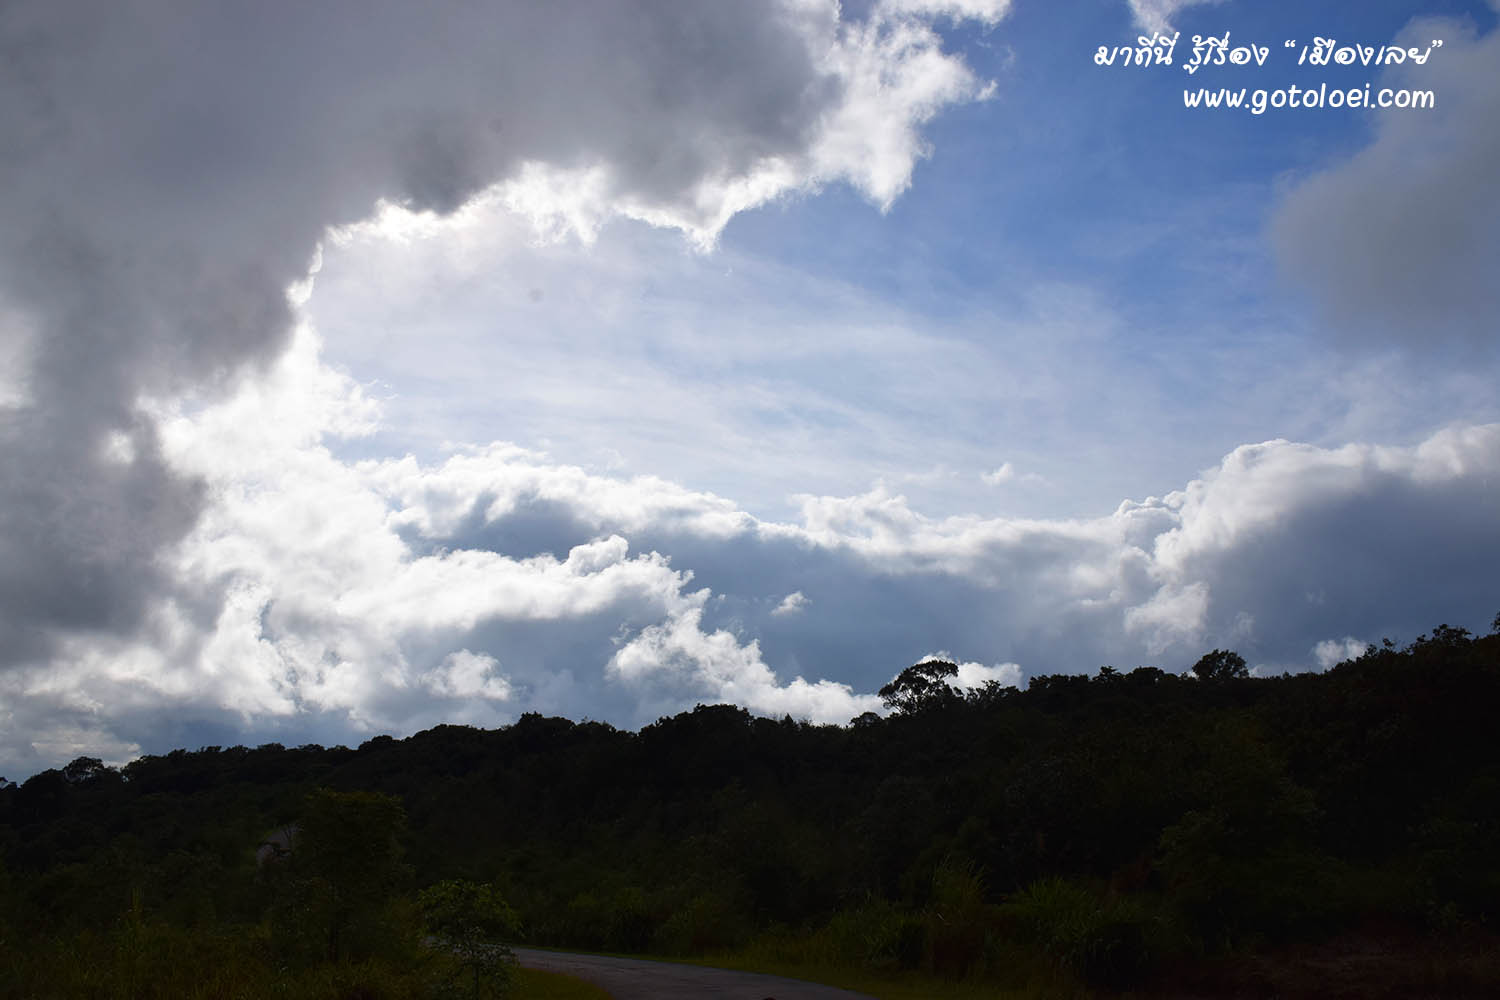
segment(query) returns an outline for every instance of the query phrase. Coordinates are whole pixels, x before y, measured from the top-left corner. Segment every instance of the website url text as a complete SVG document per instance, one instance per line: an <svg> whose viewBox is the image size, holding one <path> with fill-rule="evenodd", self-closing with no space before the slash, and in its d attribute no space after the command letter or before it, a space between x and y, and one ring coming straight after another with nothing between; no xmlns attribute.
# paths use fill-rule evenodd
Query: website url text
<svg viewBox="0 0 1500 1000"><path fill-rule="evenodd" d="M1436 107L1435 91L1383 88L1374 91L1369 83L1360 88L1330 88L1326 83L1317 88L1288 87L1275 89L1223 88L1183 89L1183 99L1185 108L1242 109L1256 115L1264 114L1268 109L1299 108L1332 108L1431 109Z"/></svg>

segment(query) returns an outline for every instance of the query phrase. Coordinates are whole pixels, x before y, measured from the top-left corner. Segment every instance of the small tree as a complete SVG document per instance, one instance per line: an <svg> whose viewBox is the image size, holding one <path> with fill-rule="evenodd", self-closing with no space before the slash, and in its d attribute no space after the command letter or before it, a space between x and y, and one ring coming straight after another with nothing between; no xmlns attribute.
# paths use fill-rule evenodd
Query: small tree
<svg viewBox="0 0 1500 1000"><path fill-rule="evenodd" d="M1198 660L1191 669L1194 675L1204 681L1220 681L1244 678L1250 676L1245 659L1234 651L1215 649Z"/></svg>
<svg viewBox="0 0 1500 1000"><path fill-rule="evenodd" d="M459 959L460 966L472 976L472 997L476 1000L484 995L501 996L508 992L515 955L503 941L518 934L518 917L491 884L449 879L423 890L418 900L428 931Z"/></svg>
<svg viewBox="0 0 1500 1000"><path fill-rule="evenodd" d="M339 792L320 787L308 796L288 852L268 872L274 891L272 920L278 941L288 950L310 959L309 946L319 948L327 961L340 961L353 951L377 950L387 944L386 911L410 873L401 860L405 815L398 799L370 792Z"/></svg>
<svg viewBox="0 0 1500 1000"><path fill-rule="evenodd" d="M955 689L948 681L959 673L957 665L949 661L939 660L927 660L906 668L891 682L880 689L878 693L887 707L897 712L910 713L945 704L957 697Z"/></svg>

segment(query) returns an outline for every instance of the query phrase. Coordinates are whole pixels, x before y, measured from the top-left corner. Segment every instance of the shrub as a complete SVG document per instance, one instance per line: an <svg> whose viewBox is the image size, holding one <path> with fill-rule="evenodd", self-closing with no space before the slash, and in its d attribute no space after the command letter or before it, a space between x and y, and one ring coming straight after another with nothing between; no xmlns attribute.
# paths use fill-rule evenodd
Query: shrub
<svg viewBox="0 0 1500 1000"><path fill-rule="evenodd" d="M855 909L839 911L822 931L835 960L877 970L893 968L915 968L921 964L926 948L926 927L920 919L897 908L894 904L882 899L872 899Z"/></svg>
<svg viewBox="0 0 1500 1000"><path fill-rule="evenodd" d="M504 942L516 936L520 927L517 916L492 885L460 880L448 880L431 886L419 895L418 902L427 929L458 961L463 975L449 984L457 995L478 998L485 995L503 996L509 989L516 957Z"/></svg>
<svg viewBox="0 0 1500 1000"><path fill-rule="evenodd" d="M657 948L668 954L700 955L710 951L737 947L750 937L750 927L745 915L725 892L703 891L687 899L656 931L655 942Z"/></svg>
<svg viewBox="0 0 1500 1000"><path fill-rule="evenodd" d="M1023 938L1046 954L1049 958L1092 985L1113 988L1127 987L1144 977L1159 956L1163 924L1137 901L1121 898L1102 898L1081 885L1058 877L1036 881L1011 897L1001 910Z"/></svg>

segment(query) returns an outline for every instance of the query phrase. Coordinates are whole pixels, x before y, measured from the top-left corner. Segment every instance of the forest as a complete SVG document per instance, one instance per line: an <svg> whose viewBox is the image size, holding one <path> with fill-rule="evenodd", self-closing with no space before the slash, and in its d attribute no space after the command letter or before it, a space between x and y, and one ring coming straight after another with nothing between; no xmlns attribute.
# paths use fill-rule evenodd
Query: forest
<svg viewBox="0 0 1500 1000"><path fill-rule="evenodd" d="M1325 672L1252 678L1237 653L1214 649L1183 675L1148 666L1033 678L1025 688L956 689L951 663L912 665L880 692L890 710L836 726L755 717L736 706L701 706L634 731L531 714L497 730L445 725L402 739L379 735L358 747L207 747L142 757L116 769L89 757L0 788L0 963L0 997L323 996L342 999L502 993L507 943L665 956L757 956L766 964L859 970L867 976L967 984L971 995L1444 996L1500 993L1500 746L1493 735L1500 701L1500 615L1485 637L1443 624L1402 647L1389 640Z"/></svg>

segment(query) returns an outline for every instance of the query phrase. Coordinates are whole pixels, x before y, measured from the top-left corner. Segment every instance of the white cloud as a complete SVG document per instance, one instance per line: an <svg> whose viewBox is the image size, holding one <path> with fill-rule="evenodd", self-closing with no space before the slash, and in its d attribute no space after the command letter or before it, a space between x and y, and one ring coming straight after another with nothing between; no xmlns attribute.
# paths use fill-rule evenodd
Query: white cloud
<svg viewBox="0 0 1500 1000"><path fill-rule="evenodd" d="M936 34L924 23L903 19L889 23L877 17L862 25L850 25L840 42L827 48L823 65L843 82L847 99L826 119L812 150L813 180L844 177L884 208L908 187L915 162L928 154L928 148L917 129L944 106L959 101L985 99L993 93L993 84L983 84L961 63L943 54Z"/></svg>
<svg viewBox="0 0 1500 1000"><path fill-rule="evenodd" d="M1312 649L1314 659L1319 667L1326 670L1344 661L1355 659L1364 654L1368 644L1351 636L1347 636L1342 639L1326 639L1318 642Z"/></svg>
<svg viewBox="0 0 1500 1000"><path fill-rule="evenodd" d="M786 595L783 599L771 613L774 616L786 616L801 613L810 603L801 591L795 591Z"/></svg>
<svg viewBox="0 0 1500 1000"><path fill-rule="evenodd" d="M1015 663L1004 663L989 665L983 665L976 662L960 662L956 681L961 688L978 688L993 682L1005 687L1016 687L1021 683L1022 673L1020 665Z"/></svg>
<svg viewBox="0 0 1500 1000"><path fill-rule="evenodd" d="M730 217L793 192L806 191L837 181L847 181L885 209L908 187L914 165L929 152L918 129L946 105L989 97L994 88L978 80L962 61L942 51L941 40L927 21L936 16L996 23L1009 7L1000 0L891 0L877 5L866 22L840 22L836 5L801 0L778 5L783 19L796 30L821 79L815 86L828 97L816 126L805 129L806 143L715 162L706 157L698 175L664 199L656 189L643 189L607 158L595 158L581 166L529 159L497 189L504 205L530 219L538 239L555 240L571 235L592 243L604 221L616 215L683 230L700 248L710 248Z"/></svg>
<svg viewBox="0 0 1500 1000"><path fill-rule="evenodd" d="M629 681L639 681L663 674L707 698L738 704L769 715L791 715L821 723L842 723L880 705L875 695L856 695L849 685L825 680L810 682L799 676L782 685L760 657L759 643L755 639L744 645L728 630L705 631L700 625L707 591L699 591L662 624L649 626L623 646L610 661L609 671Z"/></svg>
<svg viewBox="0 0 1500 1000"><path fill-rule="evenodd" d="M1211 646L1234 646L1255 663L1322 665L1354 648L1334 634L1385 634L1455 618L1453 602L1470 601L1500 548L1489 483L1500 481L1500 425L1450 428L1412 446L1351 445L1330 449L1283 441L1243 446L1167 497L1124 503L1105 517L1066 520L927 516L882 488L850 497L804 496L799 519L759 519L726 499L659 479L590 472L502 442L461 451L441 461L336 458L324 437L375 432L380 408L361 385L323 365L307 328L280 362L218 403L154 404L162 450L180 474L203 478L211 501L169 568L180 589L151 603L139 634L70 636L56 661L40 660L2 675L0 706L15 721L0 745L0 770L26 772L79 744L47 733L98 733L98 747L149 746L163 737L191 743L191 729L162 731L164 716L298 741L386 729L400 732L448 718L493 725L533 709L637 724L701 701L730 701L761 712L841 722L878 705L872 690L937 642L986 651L991 663L961 663L960 684L1021 683L1024 675L1151 660L1182 670ZM1436 581L1401 618L1371 618L1385 574Z"/></svg>
<svg viewBox="0 0 1500 1000"><path fill-rule="evenodd" d="M613 525L622 530L637 531L648 525L673 524L695 533L719 537L738 534L751 525L752 519L723 498L687 489L652 476L637 476L627 480L588 473L582 468L549 462L545 455L498 442L484 448L467 449L434 468L425 468L410 456L397 461L369 465L366 470L402 505L392 524L412 527L424 535L438 538L451 533L480 506L485 519L499 518L524 502L548 501L584 510L596 526Z"/></svg>
<svg viewBox="0 0 1500 1000"><path fill-rule="evenodd" d="M33 740L30 744L40 759L51 761L69 761L82 756L99 757L106 766L118 767L141 755L141 746L136 743L119 741L103 728L62 727L48 731L44 737Z"/></svg>
<svg viewBox="0 0 1500 1000"><path fill-rule="evenodd" d="M437 694L460 699L481 698L496 701L506 701L512 697L513 691L510 683L499 671L499 663L491 656L463 649L450 654L437 668L423 675L423 682Z"/></svg>
<svg viewBox="0 0 1500 1000"><path fill-rule="evenodd" d="M1146 603L1125 609L1124 622L1127 632L1146 635L1146 650L1153 655L1159 655L1175 644L1199 641L1205 629L1210 593L1210 586L1205 581L1197 581L1184 585L1169 585L1161 588Z"/></svg>
<svg viewBox="0 0 1500 1000"><path fill-rule="evenodd" d="M991 472L982 475L982 480L989 485L996 486L1012 481L1016 476L1013 465L1009 462L1005 462L999 467Z"/></svg>
<svg viewBox="0 0 1500 1000"><path fill-rule="evenodd" d="M1482 476L1500 460L1500 425L1446 428L1411 448L1355 444L1329 449L1279 440L1237 447L1218 465L1163 502L1178 513L1179 526L1157 538L1154 557L1161 573L1188 571L1200 555L1239 547L1261 534L1277 531L1287 517L1299 509L1346 503L1373 492L1395 477L1419 486L1440 486L1478 474Z"/></svg>
<svg viewBox="0 0 1500 1000"><path fill-rule="evenodd" d="M946 651L938 651L926 655L917 660L918 664L931 661L944 661L956 664L958 671L952 682L960 689L981 688L992 681L1004 687L1016 687L1020 685L1023 675L1020 665L1015 663L1002 663L991 665L986 665L973 661L957 662L955 657Z"/></svg>
<svg viewBox="0 0 1500 1000"><path fill-rule="evenodd" d="M1016 483L1028 485L1047 485L1046 478L1033 472L1019 473L1012 462L1007 461L997 468L987 473L981 474L981 480L988 486L1000 486Z"/></svg>
<svg viewBox="0 0 1500 1000"><path fill-rule="evenodd" d="M433 468L405 459L347 463L335 459L319 438L322 432L368 430L374 407L359 385L318 363L316 337L303 328L296 344L265 377L244 379L235 395L213 405L155 404L167 454L182 473L205 478L215 499L178 553L175 571L187 592L218 593L214 617L176 597L154 602L147 631L131 638L73 637L64 648L67 662L24 668L9 676L18 686L0 702L27 705L31 719L92 719L96 729L171 705L178 715L226 713L251 727L335 718L355 731L408 727L422 719L453 718L492 724L514 713L519 699L568 693L558 682L574 667L606 681L608 664L626 691L641 675L662 674L668 685L659 710L676 710L700 698L731 700L765 712L842 722L875 703L846 685L797 677L784 685L761 659L756 642L742 643L726 630L700 627L707 590L687 591L692 576L653 551L634 555L621 532L668 528L711 541L747 532L755 520L714 497L645 476L625 481L547 463L542 456L504 445L469 451ZM479 548L437 546L472 513L485 522L502 520L520 504L543 498L611 531L569 546L564 559L545 552L522 559ZM494 651L466 642L497 626L500 637L535 628L553 636L503 673ZM577 633L595 633L593 662L563 661L558 639ZM637 634L617 650L608 640L623 625ZM36 752L0 745L0 758L22 759ZM807 600L791 593L782 605L794 610ZM281 412L282 422L252 419L262 412ZM489 702L506 714L476 710Z"/></svg>

